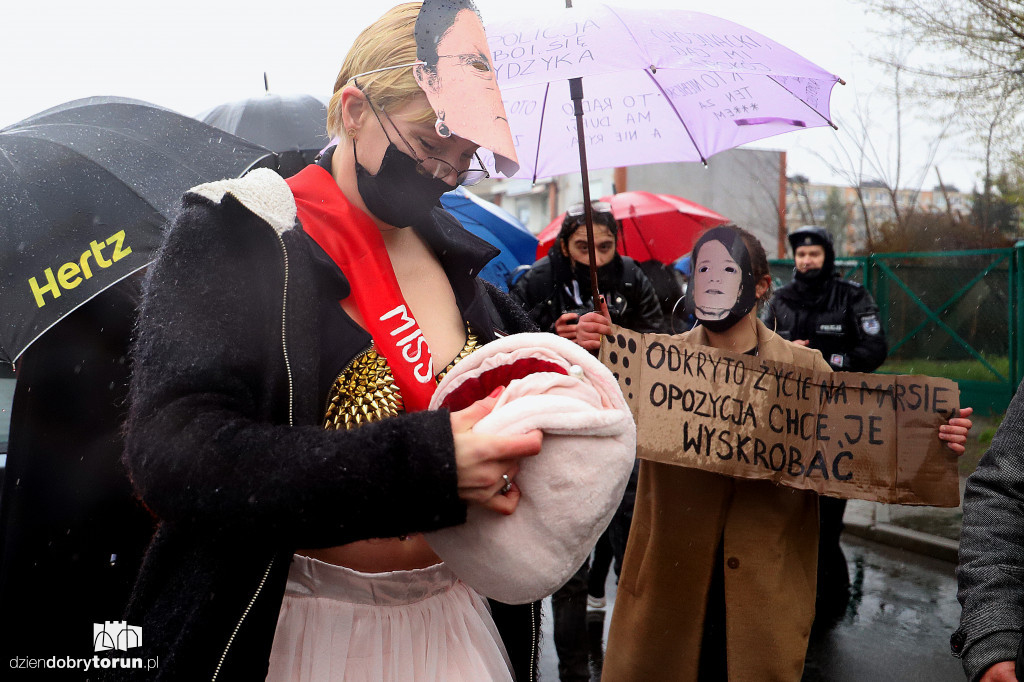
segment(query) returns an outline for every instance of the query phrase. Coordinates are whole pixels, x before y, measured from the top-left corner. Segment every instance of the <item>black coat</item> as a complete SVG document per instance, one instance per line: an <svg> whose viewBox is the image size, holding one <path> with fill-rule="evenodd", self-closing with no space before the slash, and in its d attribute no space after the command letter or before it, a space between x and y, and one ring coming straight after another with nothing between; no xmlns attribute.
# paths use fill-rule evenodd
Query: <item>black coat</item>
<svg viewBox="0 0 1024 682"><path fill-rule="evenodd" d="M119 620L155 525L153 519L136 499L121 461L124 446L120 428L125 416L130 369L128 351L140 293L140 277L130 277L84 304L34 342L20 358L13 404L5 486L0 502L0 614L18 614L0 643L0 659L5 667L12 657L92 657L92 623Z"/></svg>
<svg viewBox="0 0 1024 682"><path fill-rule="evenodd" d="M554 332L554 324L564 312L588 312L594 310L588 279L579 284L580 302L573 297L573 277L569 259L562 254L557 240L547 256L537 261L511 288L509 293L524 309L541 330ZM616 255L612 262L602 272L599 281L599 290L606 300L613 323L638 332L667 332L658 297L650 281L632 258Z"/></svg>
<svg viewBox="0 0 1024 682"><path fill-rule="evenodd" d="M465 521L466 505L458 496L453 442L448 411L423 411L373 423L352 431L326 431L320 426L324 406L318 400L321 312L314 244L295 219L290 190L271 172L255 171L241 180L207 185L190 192L150 271L139 322L125 460L138 491L162 521L138 579L127 616L130 625L143 625L144 657L159 656L160 679L222 679L264 679L292 554L298 548L328 547L365 539L429 531ZM492 254L492 248L463 230L448 214L438 210L427 238L448 274L462 313L486 342L498 330L515 333L533 327L507 297L473 276ZM370 336L350 320L349 332L333 340L353 357L369 344ZM505 641L518 672L528 668L536 633L517 634L529 646L517 648L511 635ZM527 625L535 614L525 605L513 616ZM338 270L330 290L348 290L344 276ZM129 671L124 679L138 679L138 671Z"/></svg>
<svg viewBox="0 0 1024 682"><path fill-rule="evenodd" d="M777 291L766 308L765 325L787 340L808 339L810 347L818 350L835 371L871 372L883 363L887 354L887 345L884 327L879 317L879 310L872 297L862 285L833 276L824 278L819 286L811 286L796 279Z"/></svg>

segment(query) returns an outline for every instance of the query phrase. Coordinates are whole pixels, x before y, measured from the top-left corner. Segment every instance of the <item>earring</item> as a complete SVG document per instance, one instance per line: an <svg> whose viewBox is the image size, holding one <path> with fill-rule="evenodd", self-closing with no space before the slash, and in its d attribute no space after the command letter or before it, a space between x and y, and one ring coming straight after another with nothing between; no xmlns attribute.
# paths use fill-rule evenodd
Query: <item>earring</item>
<svg viewBox="0 0 1024 682"><path fill-rule="evenodd" d="M445 123L444 119L439 117L436 121L435 126L435 130L438 135L443 138L447 138L451 136L451 131L447 124Z"/></svg>
<svg viewBox="0 0 1024 682"><path fill-rule="evenodd" d="M356 135L356 131L354 128L351 128L347 129L346 133L349 138L355 139Z"/></svg>

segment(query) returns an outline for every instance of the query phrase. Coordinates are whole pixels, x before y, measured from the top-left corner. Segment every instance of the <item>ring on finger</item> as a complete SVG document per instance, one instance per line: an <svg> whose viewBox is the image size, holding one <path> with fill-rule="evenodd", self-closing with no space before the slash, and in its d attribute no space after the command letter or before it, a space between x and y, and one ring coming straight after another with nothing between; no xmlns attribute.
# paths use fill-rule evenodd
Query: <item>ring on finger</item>
<svg viewBox="0 0 1024 682"><path fill-rule="evenodd" d="M500 494L504 495L508 493L511 489L512 485L512 480L507 474L503 474L502 479L504 480L504 484L500 490Z"/></svg>

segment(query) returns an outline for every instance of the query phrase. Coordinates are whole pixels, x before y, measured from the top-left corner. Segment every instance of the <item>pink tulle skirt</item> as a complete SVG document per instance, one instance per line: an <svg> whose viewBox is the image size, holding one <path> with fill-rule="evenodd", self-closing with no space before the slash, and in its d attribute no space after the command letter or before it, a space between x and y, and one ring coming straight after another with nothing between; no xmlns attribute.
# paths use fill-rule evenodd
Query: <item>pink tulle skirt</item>
<svg viewBox="0 0 1024 682"><path fill-rule="evenodd" d="M405 682L438 681L452 682L511 681L510 664L485 599L458 579L442 564L416 570L368 574L295 554L291 566L271 652L268 682Z"/></svg>

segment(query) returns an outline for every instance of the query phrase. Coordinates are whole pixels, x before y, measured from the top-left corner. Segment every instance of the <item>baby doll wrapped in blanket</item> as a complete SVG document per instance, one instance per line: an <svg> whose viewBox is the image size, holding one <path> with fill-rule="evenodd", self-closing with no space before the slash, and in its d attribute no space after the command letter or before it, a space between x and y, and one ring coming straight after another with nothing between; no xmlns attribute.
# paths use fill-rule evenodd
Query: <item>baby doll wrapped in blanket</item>
<svg viewBox="0 0 1024 682"><path fill-rule="evenodd" d="M635 424L613 374L595 358L572 342L549 333L515 334L488 344L457 364L439 384L429 408L463 409L500 386L506 386L491 413L474 425L474 431L498 434L517 434L539 429L544 432L541 454L522 460L515 481L522 494L514 514L506 517L475 505L469 508L467 523L425 535L430 546L461 579L483 595L508 604L528 603L549 595L566 582L584 561L616 511L633 466L636 440Z"/></svg>

